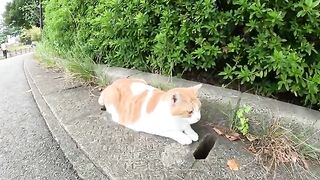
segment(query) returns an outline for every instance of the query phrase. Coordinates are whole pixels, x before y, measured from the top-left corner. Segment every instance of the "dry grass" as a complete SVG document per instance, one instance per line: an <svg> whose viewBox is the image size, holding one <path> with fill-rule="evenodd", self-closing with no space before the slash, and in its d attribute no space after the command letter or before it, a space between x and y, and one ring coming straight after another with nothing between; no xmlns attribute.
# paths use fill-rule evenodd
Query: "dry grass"
<svg viewBox="0 0 320 180"><path fill-rule="evenodd" d="M269 133L258 140L253 142L250 146L250 150L256 154L258 158L258 160L269 167L275 167L280 164L294 162L292 163L301 162L303 163L301 164L307 168L304 157L300 156L294 144L290 139L285 133L286 132L280 133L276 131L283 131L277 128L275 129L274 129ZM275 127L270 127L273 128Z"/></svg>
<svg viewBox="0 0 320 180"><path fill-rule="evenodd" d="M111 78L107 76L104 72L104 69L99 66L97 66L95 70L95 83L98 88L103 88L110 84L111 82Z"/></svg>
<svg viewBox="0 0 320 180"><path fill-rule="evenodd" d="M301 179L318 179L310 170L308 160L319 161L313 158L319 156L309 157L300 149L304 149L301 147L308 144L304 144L300 142L302 141L297 141L297 137L292 131L285 128L280 125L279 121L274 121L271 125L266 131L264 135L263 135L256 140L251 143L248 149L256 155L256 159L262 164L267 171L269 175L273 174L274 177L279 167L286 167L289 173L294 177ZM320 153L315 149L311 149L312 153L316 154Z"/></svg>

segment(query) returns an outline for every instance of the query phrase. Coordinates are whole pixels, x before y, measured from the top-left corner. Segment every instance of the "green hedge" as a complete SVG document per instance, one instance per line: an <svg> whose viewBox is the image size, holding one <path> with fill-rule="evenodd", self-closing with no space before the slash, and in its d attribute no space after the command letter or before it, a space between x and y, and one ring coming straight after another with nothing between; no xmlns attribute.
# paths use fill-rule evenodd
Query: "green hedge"
<svg viewBox="0 0 320 180"><path fill-rule="evenodd" d="M46 3L45 16L45 39L54 49L62 54L69 51L73 51L77 45L94 60L115 66L132 67L147 71L158 72L165 74L180 73L189 70L200 69L216 73L228 81L237 80L244 84L255 87L259 92L268 95L284 92L289 92L303 98L305 103L309 105L319 104L320 72L320 57L318 52L320 47L320 10L319 1L307 0L203 0L194 1L190 0L95 0L88 1L82 0L51 0Z"/></svg>

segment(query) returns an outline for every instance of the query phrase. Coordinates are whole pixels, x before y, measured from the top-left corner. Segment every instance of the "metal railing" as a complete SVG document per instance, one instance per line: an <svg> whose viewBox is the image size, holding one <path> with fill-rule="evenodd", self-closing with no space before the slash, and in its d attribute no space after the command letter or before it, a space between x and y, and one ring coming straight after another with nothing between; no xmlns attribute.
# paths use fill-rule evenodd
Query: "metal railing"
<svg viewBox="0 0 320 180"><path fill-rule="evenodd" d="M34 51L35 47L29 46L27 47L15 50L8 50L7 54L7 58L13 57L19 55L27 53L32 52ZM3 54L2 50L0 50L0 59L5 59L5 58Z"/></svg>

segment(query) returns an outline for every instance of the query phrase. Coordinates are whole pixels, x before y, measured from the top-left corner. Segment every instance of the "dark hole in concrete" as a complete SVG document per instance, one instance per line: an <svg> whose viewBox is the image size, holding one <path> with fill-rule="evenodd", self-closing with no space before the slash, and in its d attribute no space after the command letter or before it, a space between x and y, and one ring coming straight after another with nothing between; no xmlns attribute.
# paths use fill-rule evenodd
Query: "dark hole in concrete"
<svg viewBox="0 0 320 180"><path fill-rule="evenodd" d="M200 144L196 150L193 154L194 158L197 159L205 159L208 155L210 151L213 147L215 143L216 139L217 138L213 135L207 135L204 139Z"/></svg>

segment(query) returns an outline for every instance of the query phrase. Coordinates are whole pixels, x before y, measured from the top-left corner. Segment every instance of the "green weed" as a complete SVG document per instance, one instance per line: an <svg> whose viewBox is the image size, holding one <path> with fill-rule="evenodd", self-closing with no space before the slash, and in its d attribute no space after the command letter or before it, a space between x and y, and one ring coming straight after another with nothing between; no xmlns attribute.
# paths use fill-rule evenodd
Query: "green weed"
<svg viewBox="0 0 320 180"><path fill-rule="evenodd" d="M240 132L241 134L246 135L249 133L249 125L250 127L248 116L247 118L247 114L251 111L252 108L249 106L245 105L240 107L235 111L235 115L234 118L231 123L231 128L235 130Z"/></svg>
<svg viewBox="0 0 320 180"><path fill-rule="evenodd" d="M56 54L52 49L48 48L46 44L42 42L37 44L34 56L37 61L43 64L48 68L61 68L59 64L59 59L56 58L57 55Z"/></svg>
<svg viewBox="0 0 320 180"><path fill-rule="evenodd" d="M81 47L80 45L76 46L74 51L66 52L65 53L56 51L45 42L41 42L37 47L36 52L36 56L39 61L44 64L48 67L58 68L62 69L67 73L73 78L78 79L86 83L94 83L94 82L96 78L94 72L95 63L94 62L88 55L83 52Z"/></svg>
<svg viewBox="0 0 320 180"><path fill-rule="evenodd" d="M111 83L111 79L104 73L104 69L98 66L97 65L95 72L95 81L96 85L100 87L104 87L110 84Z"/></svg>

